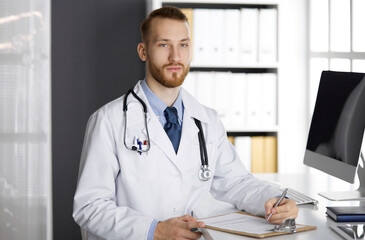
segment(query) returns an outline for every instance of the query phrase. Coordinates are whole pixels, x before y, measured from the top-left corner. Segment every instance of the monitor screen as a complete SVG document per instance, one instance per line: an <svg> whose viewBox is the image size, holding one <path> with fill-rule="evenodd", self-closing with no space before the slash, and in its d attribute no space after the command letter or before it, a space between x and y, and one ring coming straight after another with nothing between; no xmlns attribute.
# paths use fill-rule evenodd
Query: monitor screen
<svg viewBox="0 0 365 240"><path fill-rule="evenodd" d="M318 169L353 184L359 159L365 124L365 73L323 71L321 77L315 106L308 137L304 160L304 164Z"/></svg>

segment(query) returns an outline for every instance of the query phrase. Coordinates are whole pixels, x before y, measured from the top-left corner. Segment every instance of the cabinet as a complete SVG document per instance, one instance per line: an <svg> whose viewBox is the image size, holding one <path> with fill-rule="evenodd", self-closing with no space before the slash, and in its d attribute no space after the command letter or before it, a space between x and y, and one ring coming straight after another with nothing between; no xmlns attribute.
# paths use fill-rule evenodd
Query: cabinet
<svg viewBox="0 0 365 240"><path fill-rule="evenodd" d="M227 130L227 134L241 156L246 166L254 172L277 172L277 140L280 135L278 116L278 91L279 81L278 74L279 70L278 57L278 1L226 1L202 0L198 1L186 0L148 0L147 5L147 12L162 6L176 6L183 10L189 19L189 23L191 27L192 51L192 60L189 73L183 85L186 89L202 103L217 110L220 117Z"/></svg>

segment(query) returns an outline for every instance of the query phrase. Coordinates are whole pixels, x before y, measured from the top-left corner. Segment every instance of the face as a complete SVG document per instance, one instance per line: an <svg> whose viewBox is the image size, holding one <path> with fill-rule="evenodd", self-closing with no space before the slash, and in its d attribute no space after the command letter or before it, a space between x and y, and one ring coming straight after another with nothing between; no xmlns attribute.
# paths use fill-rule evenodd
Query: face
<svg viewBox="0 0 365 240"><path fill-rule="evenodd" d="M189 33L189 28L187 22L165 18L154 18L151 23L148 39L148 43L140 44L138 51L141 59L147 62L147 78L151 78L167 88L174 88L180 86L188 73L191 59L191 53ZM143 56L140 54L146 54Z"/></svg>

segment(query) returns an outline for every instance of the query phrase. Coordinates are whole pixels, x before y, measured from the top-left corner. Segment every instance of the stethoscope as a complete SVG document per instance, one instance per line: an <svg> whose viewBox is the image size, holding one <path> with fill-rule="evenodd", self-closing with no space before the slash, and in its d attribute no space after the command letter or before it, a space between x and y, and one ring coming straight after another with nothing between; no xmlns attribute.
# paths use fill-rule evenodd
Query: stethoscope
<svg viewBox="0 0 365 240"><path fill-rule="evenodd" d="M126 94L124 99L123 106L124 117L125 121L124 128L124 145L128 150L135 151L141 154L150 151L150 138L147 123L147 107L144 101L139 97L137 95L131 88ZM128 108L127 103L127 99L130 93L139 101L143 108L145 122L145 126L147 135L147 140L146 142L147 146L144 150L135 146L129 147L126 142L127 122L127 112ZM201 165L198 176L201 181L206 181L212 178L212 173L209 168L208 161L208 157L205 140L202 128L201 122L194 118L195 123L199 130L198 135L201 161Z"/></svg>

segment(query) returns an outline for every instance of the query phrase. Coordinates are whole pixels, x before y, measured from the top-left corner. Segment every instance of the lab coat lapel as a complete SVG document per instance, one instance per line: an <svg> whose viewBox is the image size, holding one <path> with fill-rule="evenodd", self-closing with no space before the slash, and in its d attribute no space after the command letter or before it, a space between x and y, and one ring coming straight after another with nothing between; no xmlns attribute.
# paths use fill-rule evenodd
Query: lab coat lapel
<svg viewBox="0 0 365 240"><path fill-rule="evenodd" d="M176 165L176 154L175 152L172 144L161 124L157 118L158 117L154 117L153 119L152 117L148 123L150 137L152 142L160 148L162 152L164 152L167 157Z"/></svg>
<svg viewBox="0 0 365 240"><path fill-rule="evenodd" d="M160 148L163 153L176 165L176 154L174 150L173 146L165 131L162 126L157 117L154 113L141 87L140 82L135 86L134 90L139 97L146 103L148 111L148 116L147 118L149 135L151 140L156 146ZM142 106L138 107L134 107L133 115L138 117L139 120L135 119L135 121L144 121L143 112ZM141 131L147 136L147 132L145 128ZM138 103L137 100L133 100L133 101ZM140 123L139 124L140 126L144 126ZM128 117L129 120L129 114Z"/></svg>
<svg viewBox="0 0 365 240"><path fill-rule="evenodd" d="M184 113L182 131L182 135L179 147L178 156L177 154L178 159L177 163L180 169L184 169L188 167L187 163L188 159L184 159L184 156L189 156L192 149L192 143L194 138L198 139L198 134L199 130L195 123L194 118L198 119L203 123L207 123L209 119L204 109L200 103L187 92L183 88L181 92L182 96L182 100L184 105Z"/></svg>

